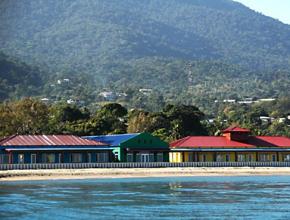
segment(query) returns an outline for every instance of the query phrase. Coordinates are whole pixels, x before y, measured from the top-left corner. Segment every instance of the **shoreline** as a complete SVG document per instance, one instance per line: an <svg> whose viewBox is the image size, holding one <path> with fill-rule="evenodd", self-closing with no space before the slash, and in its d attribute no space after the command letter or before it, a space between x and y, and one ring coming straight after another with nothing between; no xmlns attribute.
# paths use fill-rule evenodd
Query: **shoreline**
<svg viewBox="0 0 290 220"><path fill-rule="evenodd" d="M108 169L104 168L90 169L57 169L35 170L18 170L0 171L0 182L15 181L23 181L46 180L57 180L80 179L101 179L124 178L135 178L158 177L195 177L225 176L272 176L270 175L281 176L290 175L290 167L217 167L183 167L181 168L112 168Z"/></svg>

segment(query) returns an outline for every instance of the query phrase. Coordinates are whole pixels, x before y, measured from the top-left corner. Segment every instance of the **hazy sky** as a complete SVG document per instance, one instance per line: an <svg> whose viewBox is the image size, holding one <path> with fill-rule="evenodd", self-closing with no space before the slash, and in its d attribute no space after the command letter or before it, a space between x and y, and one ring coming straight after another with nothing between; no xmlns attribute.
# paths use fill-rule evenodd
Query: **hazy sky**
<svg viewBox="0 0 290 220"><path fill-rule="evenodd" d="M265 15L270 16L279 20L285 23L290 24L290 0L236 0L234 1L240 2L252 9L259 12L263 13Z"/></svg>

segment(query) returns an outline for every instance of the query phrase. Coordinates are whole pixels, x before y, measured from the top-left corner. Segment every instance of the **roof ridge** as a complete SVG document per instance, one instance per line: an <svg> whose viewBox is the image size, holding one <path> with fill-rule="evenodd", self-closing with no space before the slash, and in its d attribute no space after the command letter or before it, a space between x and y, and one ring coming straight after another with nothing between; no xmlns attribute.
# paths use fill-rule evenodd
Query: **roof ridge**
<svg viewBox="0 0 290 220"><path fill-rule="evenodd" d="M199 135L196 136L194 135L190 136L186 136L191 138L194 137L201 137L212 138L221 137L225 137L223 136L213 136Z"/></svg>
<svg viewBox="0 0 290 220"><path fill-rule="evenodd" d="M100 135L101 136L115 136L126 135L130 135L137 134L135 135L140 134L142 133L126 133L124 134L114 134Z"/></svg>
<svg viewBox="0 0 290 220"><path fill-rule="evenodd" d="M0 140L0 145L1 145L12 139L17 136L19 135L15 134L13 135L11 135L7 137L4 137L4 138Z"/></svg>
<svg viewBox="0 0 290 220"><path fill-rule="evenodd" d="M142 133L127 133L125 134L114 134L100 135L96 135L84 136L82 136L86 138L89 137L100 137L115 136L130 135L138 135Z"/></svg>
<svg viewBox="0 0 290 220"><path fill-rule="evenodd" d="M170 142L170 146L174 144L174 145L183 143L184 142L190 138L192 136L187 136L181 139L179 139L171 143Z"/></svg>

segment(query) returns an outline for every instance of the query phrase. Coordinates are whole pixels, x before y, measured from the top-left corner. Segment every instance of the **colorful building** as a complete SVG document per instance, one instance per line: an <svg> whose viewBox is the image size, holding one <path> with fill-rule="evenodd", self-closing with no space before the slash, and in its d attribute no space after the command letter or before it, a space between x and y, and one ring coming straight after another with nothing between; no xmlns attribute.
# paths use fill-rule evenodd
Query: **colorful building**
<svg viewBox="0 0 290 220"><path fill-rule="evenodd" d="M170 162L251 162L290 161L290 139L286 137L258 136L252 136L250 130L245 129L235 126L231 126L223 131L221 136L189 136L175 141L170 144Z"/></svg>
<svg viewBox="0 0 290 220"><path fill-rule="evenodd" d="M93 136L83 137L86 139L98 141L106 143L115 149L113 151L116 161L125 162L169 162L169 145L165 142L158 138L148 133L135 133L133 134L125 134L109 135Z"/></svg>
<svg viewBox="0 0 290 220"><path fill-rule="evenodd" d="M0 140L0 164L19 164L42 163L71 163L110 162L113 158L112 149L106 144L101 142L90 140L86 140L76 136L68 135L16 135Z"/></svg>

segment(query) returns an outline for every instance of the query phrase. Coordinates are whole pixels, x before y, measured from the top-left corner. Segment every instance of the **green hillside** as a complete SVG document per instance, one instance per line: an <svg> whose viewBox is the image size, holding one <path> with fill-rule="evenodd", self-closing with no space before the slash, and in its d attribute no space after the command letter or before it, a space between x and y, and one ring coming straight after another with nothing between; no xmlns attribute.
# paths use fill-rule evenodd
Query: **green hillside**
<svg viewBox="0 0 290 220"><path fill-rule="evenodd" d="M0 5L0 50L10 57L40 68L43 75L47 80L41 91L43 95L58 97L65 93L68 98L76 96L86 100L86 94L96 94L104 89L123 91L127 89L151 88L162 95L168 100L174 100L178 102L203 103L205 99L213 100L219 98L256 96L261 97L289 95L290 37L290 26L255 12L238 3L228 0L109 0L20 0L1 0ZM72 88L51 89L48 85L55 82L58 76L73 76L81 92L77 92ZM9 89L1 90L1 99L15 96ZM28 95L38 95L34 89L29 91ZM32 86L39 81L30 79ZM13 87L17 82L9 81ZM94 97L90 97L89 101L95 101Z"/></svg>
<svg viewBox="0 0 290 220"><path fill-rule="evenodd" d="M23 58L29 62L44 63L57 69L63 68L83 70L92 73L99 67L110 62L113 57L117 62L133 58L137 58L157 56L165 58L200 59L219 59L253 68L264 68L289 65L290 51L290 27L270 18L254 12L238 3L227 0L151 0L147 1L139 0L113 0L109 1L99 0L56 0L52 1L28 0L19 1L15 0L2 0L0 4L0 21L1 28L0 43L4 52Z"/></svg>
<svg viewBox="0 0 290 220"><path fill-rule="evenodd" d="M35 68L31 68L31 67L21 62L12 59L6 56L0 52L0 100L19 98L27 96L34 96L39 94L42 90L43 84L44 86L43 80L41 74L39 70Z"/></svg>

